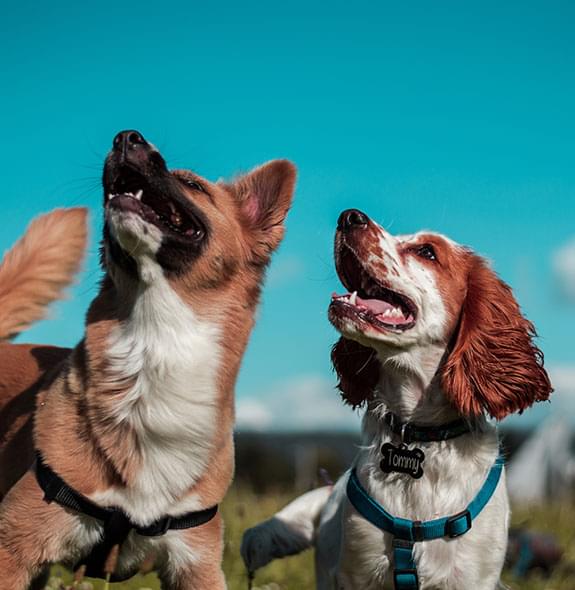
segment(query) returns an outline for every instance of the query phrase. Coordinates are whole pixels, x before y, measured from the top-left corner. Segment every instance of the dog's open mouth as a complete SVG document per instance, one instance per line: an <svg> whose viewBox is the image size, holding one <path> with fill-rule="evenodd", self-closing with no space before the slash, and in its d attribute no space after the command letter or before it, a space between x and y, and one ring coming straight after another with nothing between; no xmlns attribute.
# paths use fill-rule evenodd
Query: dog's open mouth
<svg viewBox="0 0 575 590"><path fill-rule="evenodd" d="M332 313L367 323L378 329L389 330L399 332L408 330L415 325L417 314L417 307L410 298L384 286L368 273L354 252L347 245L342 245L337 255L336 265L339 277L343 284L349 292L343 295L332 294Z"/></svg>
<svg viewBox="0 0 575 590"><path fill-rule="evenodd" d="M152 186L145 176L130 168L124 167L110 185L105 187L105 207L138 214L146 221L156 226L164 232L169 232L185 238L198 239L204 235L205 229L195 214L191 211L191 207L180 200L163 192L156 187Z"/></svg>

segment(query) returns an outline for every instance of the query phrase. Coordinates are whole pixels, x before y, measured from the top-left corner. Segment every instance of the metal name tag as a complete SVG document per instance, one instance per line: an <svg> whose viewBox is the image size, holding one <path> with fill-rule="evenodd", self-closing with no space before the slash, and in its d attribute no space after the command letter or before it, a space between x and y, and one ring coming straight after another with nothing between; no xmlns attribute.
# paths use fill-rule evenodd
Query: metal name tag
<svg viewBox="0 0 575 590"><path fill-rule="evenodd" d="M390 443L387 443L382 446L381 451L383 455L383 459L380 464L381 469L386 473L394 472L403 473L409 475L416 480L423 476L423 463L425 459L425 454L420 448L409 449L404 443L398 447Z"/></svg>

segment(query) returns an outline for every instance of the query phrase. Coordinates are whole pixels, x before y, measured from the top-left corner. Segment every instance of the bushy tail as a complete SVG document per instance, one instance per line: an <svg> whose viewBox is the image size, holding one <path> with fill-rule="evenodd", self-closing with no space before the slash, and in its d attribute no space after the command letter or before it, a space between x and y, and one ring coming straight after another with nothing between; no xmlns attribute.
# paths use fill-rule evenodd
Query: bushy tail
<svg viewBox="0 0 575 590"><path fill-rule="evenodd" d="M31 223L25 234L4 257L0 265L0 340L11 338L26 329L32 323L42 318L49 303L62 297L64 289L70 284L75 274L79 270L84 254L87 238L87 210L83 208L58 209L37 218Z"/></svg>
<svg viewBox="0 0 575 590"><path fill-rule="evenodd" d="M333 489L331 485L310 491L301 496L286 506L273 517L248 530L244 533L240 551L245 564L249 572L254 572L274 559L296 554L312 546L315 536L316 529L320 515Z"/></svg>

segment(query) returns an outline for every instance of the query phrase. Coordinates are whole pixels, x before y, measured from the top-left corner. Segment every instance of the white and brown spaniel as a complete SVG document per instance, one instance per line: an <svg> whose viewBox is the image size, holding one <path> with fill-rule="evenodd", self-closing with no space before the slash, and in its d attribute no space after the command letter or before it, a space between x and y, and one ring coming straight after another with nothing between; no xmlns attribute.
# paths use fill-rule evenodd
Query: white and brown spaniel
<svg viewBox="0 0 575 590"><path fill-rule="evenodd" d="M510 511L504 477L498 464L499 444L496 428L488 417L498 420L548 398L552 391L540 350L533 344L534 326L524 318L511 290L479 255L441 235L427 232L394 237L359 210L347 210L340 215L335 242L336 269L349 294L332 296L328 318L342 335L331 354L344 401L355 408L364 407L362 445L351 469L333 486L314 490L295 500L272 518L246 532L241 552L251 572L277 558L315 546L318 589L357 590L419 588L423 590L492 590L498 586L505 555ZM371 523L384 512L397 525L393 531ZM441 522L456 514L452 529L431 529L428 521ZM473 505L470 517L461 517L478 496L486 506ZM409 472L415 460L422 473ZM413 459L416 449L424 454L424 460Z"/></svg>

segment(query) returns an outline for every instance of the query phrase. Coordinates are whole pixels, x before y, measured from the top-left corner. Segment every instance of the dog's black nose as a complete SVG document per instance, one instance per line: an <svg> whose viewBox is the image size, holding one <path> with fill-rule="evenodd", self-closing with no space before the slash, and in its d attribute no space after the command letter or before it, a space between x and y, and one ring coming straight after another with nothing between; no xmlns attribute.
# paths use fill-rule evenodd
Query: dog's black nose
<svg viewBox="0 0 575 590"><path fill-rule="evenodd" d="M150 179L156 177L165 177L168 173L165 161L154 145L148 142L137 130L123 130L113 138L113 146L106 158L104 166L103 177L105 204L108 202L109 195L129 192L134 194L142 188L145 192Z"/></svg>
<svg viewBox="0 0 575 590"><path fill-rule="evenodd" d="M139 132L134 130L125 130L120 132L114 137L113 144L113 150L125 151L139 145L147 145L147 142Z"/></svg>
<svg viewBox="0 0 575 590"><path fill-rule="evenodd" d="M368 224L369 220L367 216L362 212L356 209L348 209L341 213L338 219L337 228L340 230L349 230L354 227L365 226Z"/></svg>
<svg viewBox="0 0 575 590"><path fill-rule="evenodd" d="M165 163L157 150L153 145L146 141L142 134L134 130L123 130L114 137L112 149L107 159L107 161L121 166L125 164L138 170L147 168L151 165L156 165L160 168L165 168Z"/></svg>

